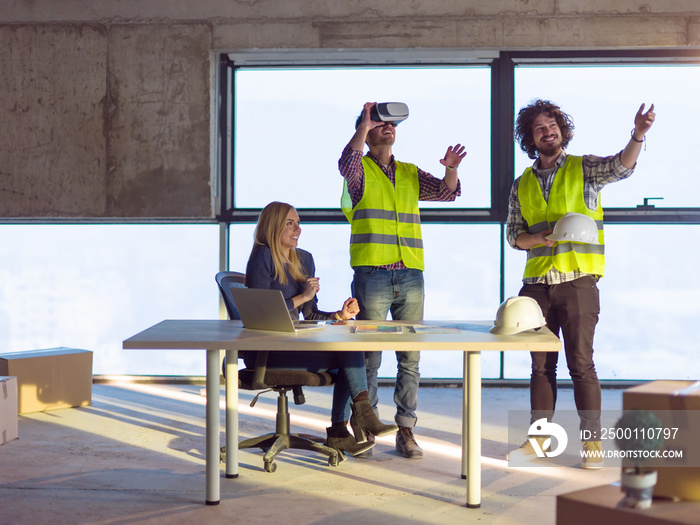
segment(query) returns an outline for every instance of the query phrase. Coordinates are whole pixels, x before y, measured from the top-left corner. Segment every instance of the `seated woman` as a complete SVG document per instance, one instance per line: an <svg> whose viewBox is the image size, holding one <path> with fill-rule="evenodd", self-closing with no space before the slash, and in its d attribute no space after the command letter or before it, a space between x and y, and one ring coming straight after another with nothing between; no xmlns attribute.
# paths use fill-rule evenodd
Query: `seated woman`
<svg viewBox="0 0 700 525"><path fill-rule="evenodd" d="M292 318L298 318L300 311L306 320L349 320L360 311L356 299L352 298L347 299L340 310L335 312L318 311L316 294L319 290L319 279L315 277L315 267L312 254L297 247L301 229L299 225L300 219L295 209L287 203L271 202L261 212L255 231L255 242L246 268L246 285L251 288L277 289L282 291ZM378 419L369 402L366 378L364 352L325 352L305 351L283 352L269 352L267 368L287 368L317 372L338 369L337 380L334 386L331 416L331 426L327 428L327 446L356 455L368 450L375 444L366 438L366 434L381 436L397 431L396 425L385 425ZM354 437L346 430L349 418Z"/></svg>

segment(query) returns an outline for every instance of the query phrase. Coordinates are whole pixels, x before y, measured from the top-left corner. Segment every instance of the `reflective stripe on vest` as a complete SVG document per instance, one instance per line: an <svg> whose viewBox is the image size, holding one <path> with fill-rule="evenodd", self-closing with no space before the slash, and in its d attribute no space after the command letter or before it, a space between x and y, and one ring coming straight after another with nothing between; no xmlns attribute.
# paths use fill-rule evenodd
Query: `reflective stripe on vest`
<svg viewBox="0 0 700 525"><path fill-rule="evenodd" d="M603 211L599 193L596 211L591 211L586 205L583 194L583 180L582 157L569 155L557 172L550 193L548 202L545 201L540 184L531 168L526 169L520 180L518 194L523 217L527 224L529 233L539 233L554 227L559 218L568 212L575 212L587 215L595 220L598 228L598 245L569 242L557 242L551 249L543 245L538 245L528 250L524 278L544 276L552 266L561 272L566 273L579 269L583 273L603 276L604 272L604 250Z"/></svg>
<svg viewBox="0 0 700 525"><path fill-rule="evenodd" d="M374 162L365 156L362 160L364 171L364 188L363 197L353 209L346 183L341 200L341 207L351 224L350 257L351 266L383 266L401 261L409 268L424 270L423 249L418 203L419 187L417 168L413 165L396 161L395 186Z"/></svg>

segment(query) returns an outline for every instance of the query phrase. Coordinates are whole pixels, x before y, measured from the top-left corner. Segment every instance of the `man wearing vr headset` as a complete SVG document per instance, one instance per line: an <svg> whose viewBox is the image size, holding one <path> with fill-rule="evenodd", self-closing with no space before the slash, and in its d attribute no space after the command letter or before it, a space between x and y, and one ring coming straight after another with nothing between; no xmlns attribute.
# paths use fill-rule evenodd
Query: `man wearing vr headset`
<svg viewBox="0 0 700 525"><path fill-rule="evenodd" d="M445 178L439 179L411 164L396 161L392 153L397 124L408 117L408 107L401 103L373 103L367 102L357 120L355 133L343 151L339 163L340 171L345 180L341 206L352 227L350 246L351 262L354 271L352 294L358 301L360 309L358 319L384 321L390 311L394 320L421 320L423 316L424 292L423 275L424 265L418 201L453 201L462 193L456 169L466 155L465 148L459 144L449 147L440 162L445 168ZM412 430L416 423L417 395L419 380L419 351L396 352L398 367L394 398L397 409L395 420L399 428L396 438L396 450L406 458L423 458L423 452L416 441ZM376 413L378 404L377 373L381 363L381 352L366 352L367 379L370 401ZM369 148L367 155L363 155L365 143ZM363 455L371 455L372 449Z"/></svg>

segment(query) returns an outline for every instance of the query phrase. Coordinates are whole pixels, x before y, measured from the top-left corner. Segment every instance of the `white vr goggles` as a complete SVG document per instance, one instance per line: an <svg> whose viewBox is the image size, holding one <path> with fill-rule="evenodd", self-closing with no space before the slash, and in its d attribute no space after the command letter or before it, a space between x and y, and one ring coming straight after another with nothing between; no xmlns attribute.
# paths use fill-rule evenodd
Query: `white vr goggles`
<svg viewBox="0 0 700 525"><path fill-rule="evenodd" d="M370 110L370 119L376 122L380 122L391 123L395 125L407 119L409 115L408 107L405 103L395 102L386 102L384 103L378 103ZM364 109L356 121L356 130L363 119Z"/></svg>

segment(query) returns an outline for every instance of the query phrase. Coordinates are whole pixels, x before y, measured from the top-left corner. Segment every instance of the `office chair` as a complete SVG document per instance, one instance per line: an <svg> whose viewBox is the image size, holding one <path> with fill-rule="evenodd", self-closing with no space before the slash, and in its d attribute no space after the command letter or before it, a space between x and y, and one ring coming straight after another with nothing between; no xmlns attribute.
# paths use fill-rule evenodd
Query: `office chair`
<svg viewBox="0 0 700 525"><path fill-rule="evenodd" d="M288 409L287 392L292 391L296 405L305 403L302 386L328 386L334 383L335 377L327 372L310 372L298 370L278 369L267 369L268 351L256 351L254 367L238 370L239 388L246 390L264 390L255 396L250 406L254 406L260 394L270 390L278 393L276 424L275 432L261 436L244 440L239 442L239 449L260 447L264 452L264 471L275 472L276 468L275 458L282 451L290 448L316 451L327 456L329 465L334 467L344 460L344 455L335 449L323 445L324 439L320 437L290 433L290 417ZM245 274L238 272L219 272L215 277L230 319L241 319L229 290L233 287L244 287ZM246 351L240 351L239 358L245 357ZM222 447L222 456L226 452ZM224 372L226 363L224 358Z"/></svg>

